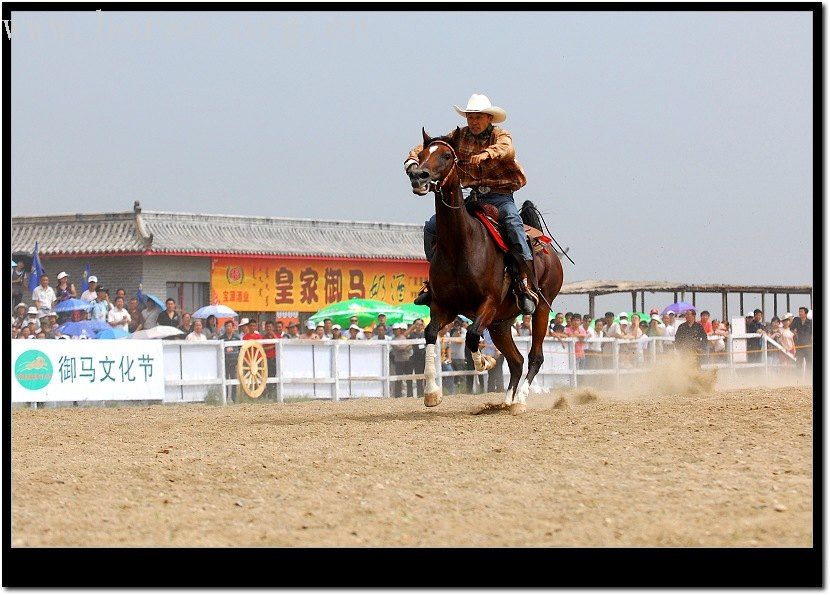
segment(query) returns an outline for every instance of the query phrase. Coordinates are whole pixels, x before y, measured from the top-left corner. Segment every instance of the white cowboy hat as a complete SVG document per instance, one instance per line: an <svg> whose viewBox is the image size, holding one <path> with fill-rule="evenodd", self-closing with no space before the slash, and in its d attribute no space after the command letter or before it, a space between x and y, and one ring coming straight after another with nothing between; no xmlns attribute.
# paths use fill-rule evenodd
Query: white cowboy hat
<svg viewBox="0 0 830 595"><path fill-rule="evenodd" d="M472 94L468 101L466 108L463 109L456 105L454 107L461 117L466 117L466 112L477 112L489 114L493 116L493 123L500 123L506 120L507 115L505 110L499 107L492 105L488 97L482 94Z"/></svg>

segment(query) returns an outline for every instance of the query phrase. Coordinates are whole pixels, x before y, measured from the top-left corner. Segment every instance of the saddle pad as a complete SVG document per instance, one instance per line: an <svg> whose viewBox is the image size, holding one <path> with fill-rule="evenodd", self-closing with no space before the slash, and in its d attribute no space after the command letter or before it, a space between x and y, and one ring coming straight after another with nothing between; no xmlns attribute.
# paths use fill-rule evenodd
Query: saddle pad
<svg viewBox="0 0 830 595"><path fill-rule="evenodd" d="M526 224L524 226L525 231L530 239L530 241L534 254L541 252L548 253L547 246L553 241L539 230Z"/></svg>
<svg viewBox="0 0 830 595"><path fill-rule="evenodd" d="M482 222L499 248L505 253L509 251L509 249L499 230L485 214L480 210L476 209L471 213Z"/></svg>

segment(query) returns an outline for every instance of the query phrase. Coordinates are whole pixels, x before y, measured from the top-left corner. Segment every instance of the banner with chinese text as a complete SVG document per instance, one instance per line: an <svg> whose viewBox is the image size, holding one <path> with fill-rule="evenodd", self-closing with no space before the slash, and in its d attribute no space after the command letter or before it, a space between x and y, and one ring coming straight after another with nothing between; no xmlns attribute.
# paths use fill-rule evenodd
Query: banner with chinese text
<svg viewBox="0 0 830 595"><path fill-rule="evenodd" d="M353 298L368 298L381 300L394 305L413 301L428 275L428 262L361 261L314 259L244 258L216 258L212 260L211 283L212 298L238 311L276 311L295 310L299 312L315 312L330 304Z"/></svg>
<svg viewBox="0 0 830 595"><path fill-rule="evenodd" d="M12 402L130 400L160 400L164 398L165 390L161 340L12 340L11 359L13 371Z"/></svg>

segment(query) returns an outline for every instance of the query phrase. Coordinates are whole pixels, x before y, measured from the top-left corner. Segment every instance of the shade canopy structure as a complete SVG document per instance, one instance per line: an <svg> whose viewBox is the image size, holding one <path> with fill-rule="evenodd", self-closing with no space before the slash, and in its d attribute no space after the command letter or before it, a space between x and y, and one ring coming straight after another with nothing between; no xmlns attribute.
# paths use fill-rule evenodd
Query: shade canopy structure
<svg viewBox="0 0 830 595"><path fill-rule="evenodd" d="M383 301L370 299L351 299L331 304L320 310L308 319L316 324L323 322L325 318L330 318L334 324L338 324L345 328L349 326L349 321L352 316L358 317L358 325L362 327L368 326L375 322L379 314L386 314L388 324L400 322L404 315L404 311Z"/></svg>
<svg viewBox="0 0 830 595"><path fill-rule="evenodd" d="M766 315L771 301L771 311L773 315L792 310L791 296L805 296L804 302L812 308L813 300L813 288L811 284L793 285L776 285L717 283L686 283L673 281L584 280L565 283L562 287L559 295L586 295L589 315L596 316L602 312L596 303L598 297L615 294L631 294L631 310L647 310L652 303L690 302L700 307L696 300L702 294L718 294L721 299L721 308L720 319L726 320L730 319L730 296L738 298L738 316L745 311L745 298L759 305ZM673 299L646 296L647 294L674 294Z"/></svg>

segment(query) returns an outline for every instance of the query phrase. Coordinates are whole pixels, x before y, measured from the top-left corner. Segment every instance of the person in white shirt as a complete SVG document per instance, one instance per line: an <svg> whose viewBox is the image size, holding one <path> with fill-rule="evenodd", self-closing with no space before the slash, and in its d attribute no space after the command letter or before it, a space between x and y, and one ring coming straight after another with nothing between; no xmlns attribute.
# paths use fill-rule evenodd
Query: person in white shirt
<svg viewBox="0 0 830 595"><path fill-rule="evenodd" d="M586 330L587 334L585 346L586 354L586 367L589 369L602 369L602 351L603 341L592 342L591 339L600 339L606 336L604 328L604 319L598 317L592 326L590 324Z"/></svg>
<svg viewBox="0 0 830 595"><path fill-rule="evenodd" d="M119 296L116 300L115 305L107 315L107 321L112 327L121 329L128 332L129 323L131 322L131 317L128 311L124 307L124 298Z"/></svg>
<svg viewBox="0 0 830 595"><path fill-rule="evenodd" d="M611 324L607 331L606 336L613 338L622 339L627 338L627 331L629 324L628 316L626 312L619 312L619 322L615 322Z"/></svg>
<svg viewBox="0 0 830 595"><path fill-rule="evenodd" d="M365 340L365 338L362 334L362 329L356 324L351 324L348 329L349 334L347 338L349 340Z"/></svg>
<svg viewBox="0 0 830 595"><path fill-rule="evenodd" d="M351 316L350 319L350 325L349 329L351 329L351 326L358 326L358 336L355 338L362 340L367 339L363 330L359 325L359 320L357 316Z"/></svg>
<svg viewBox="0 0 830 595"><path fill-rule="evenodd" d="M206 341L207 337L203 331L203 324L201 319L195 319L193 325L193 331L186 336L186 341Z"/></svg>
<svg viewBox="0 0 830 595"><path fill-rule="evenodd" d="M26 318L21 325L21 329L27 327L31 324L35 325L36 332L40 330L40 320L38 317L39 310L34 306L30 306L28 309Z"/></svg>
<svg viewBox="0 0 830 595"><path fill-rule="evenodd" d="M665 332L663 336L674 337L676 332L676 328L673 323L673 317L668 314L664 314L662 319L664 327Z"/></svg>
<svg viewBox="0 0 830 595"><path fill-rule="evenodd" d="M661 337L666 336L666 329L664 324L661 320L658 314L652 314L649 321L649 328L647 332L648 336L653 337Z"/></svg>
<svg viewBox="0 0 830 595"><path fill-rule="evenodd" d="M80 299L91 303L95 301L97 297L97 293L96 289L97 285L97 276L91 275L88 279L88 289L82 293Z"/></svg>
<svg viewBox="0 0 830 595"><path fill-rule="evenodd" d="M49 286L49 277L45 274L41 276L40 285L33 290L32 299L38 311L38 318L47 315L51 310L53 305L57 298L54 289Z"/></svg>
<svg viewBox="0 0 830 595"><path fill-rule="evenodd" d="M669 319L669 324L673 327L674 331L672 334L673 337L677 330L677 329L682 322L677 316L675 312L671 311L668 313Z"/></svg>

